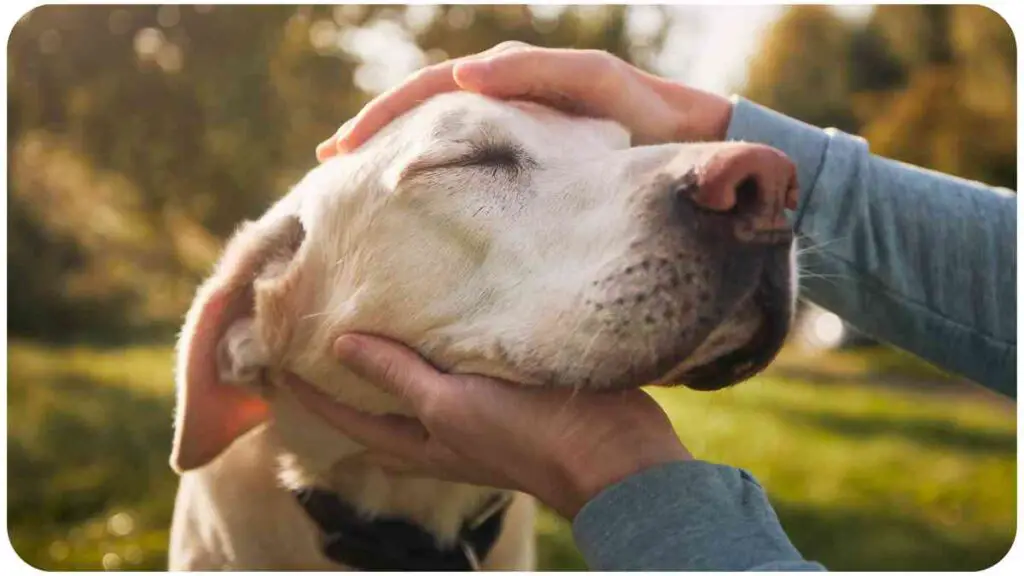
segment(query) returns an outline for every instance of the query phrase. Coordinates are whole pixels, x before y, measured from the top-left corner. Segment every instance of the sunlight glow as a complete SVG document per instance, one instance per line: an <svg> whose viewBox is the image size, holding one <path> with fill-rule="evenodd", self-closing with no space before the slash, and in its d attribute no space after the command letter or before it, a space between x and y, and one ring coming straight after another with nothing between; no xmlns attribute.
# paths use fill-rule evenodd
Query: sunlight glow
<svg viewBox="0 0 1024 576"><path fill-rule="evenodd" d="M810 331L809 335L812 339L817 347L829 349L836 347L842 342L846 331L843 322L840 317L830 312L822 311L815 315L811 322Z"/></svg>

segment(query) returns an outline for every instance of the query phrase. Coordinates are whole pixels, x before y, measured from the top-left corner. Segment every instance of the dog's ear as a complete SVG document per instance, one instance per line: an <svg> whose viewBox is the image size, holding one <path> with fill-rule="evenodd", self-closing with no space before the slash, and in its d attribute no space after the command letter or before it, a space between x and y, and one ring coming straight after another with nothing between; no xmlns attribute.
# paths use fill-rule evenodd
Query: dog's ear
<svg viewBox="0 0 1024 576"><path fill-rule="evenodd" d="M179 473L203 466L215 458L241 435L266 420L270 410L256 387L243 383L247 379L259 378L259 373L250 367L234 365L229 342L224 342L225 336L232 327L256 316L257 293L269 283L279 284L284 276L293 275L290 265L304 238L304 231L297 217L289 215L245 224L229 242L215 272L199 289L189 311L178 343L176 372L177 402L171 467Z"/></svg>

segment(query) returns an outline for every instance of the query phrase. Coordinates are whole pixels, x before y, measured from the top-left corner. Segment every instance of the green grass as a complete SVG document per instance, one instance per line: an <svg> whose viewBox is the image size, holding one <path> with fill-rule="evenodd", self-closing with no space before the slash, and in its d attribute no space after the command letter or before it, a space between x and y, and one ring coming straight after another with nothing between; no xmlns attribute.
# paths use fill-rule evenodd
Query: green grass
<svg viewBox="0 0 1024 576"><path fill-rule="evenodd" d="M1008 551L1015 534L1016 425L1014 406L886 349L805 358L790 351L766 374L740 387L710 395L679 389L653 391L675 423L683 440L697 457L748 468L764 484L785 528L801 552L835 570L978 570L994 564ZM43 569L163 569L167 532L176 479L167 466L172 408L171 349L141 348L124 350L52 349L16 342L8 349L8 528L16 551L28 562ZM574 548L567 523L547 513L539 521L540 566L545 569L586 569Z"/></svg>

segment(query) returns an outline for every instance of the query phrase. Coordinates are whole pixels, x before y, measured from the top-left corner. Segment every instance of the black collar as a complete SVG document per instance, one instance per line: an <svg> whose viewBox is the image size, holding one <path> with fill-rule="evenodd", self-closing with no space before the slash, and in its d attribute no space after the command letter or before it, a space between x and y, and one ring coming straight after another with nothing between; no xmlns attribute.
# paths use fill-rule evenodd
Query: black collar
<svg viewBox="0 0 1024 576"><path fill-rule="evenodd" d="M331 492L315 488L308 488L292 491L298 501L322 531L324 553L331 560L358 570L469 571L479 569L479 565L487 556L498 538L510 500L502 496L489 503L481 513L464 525L455 544L445 549L439 546L434 535L407 520L391 517L365 518L353 507Z"/></svg>

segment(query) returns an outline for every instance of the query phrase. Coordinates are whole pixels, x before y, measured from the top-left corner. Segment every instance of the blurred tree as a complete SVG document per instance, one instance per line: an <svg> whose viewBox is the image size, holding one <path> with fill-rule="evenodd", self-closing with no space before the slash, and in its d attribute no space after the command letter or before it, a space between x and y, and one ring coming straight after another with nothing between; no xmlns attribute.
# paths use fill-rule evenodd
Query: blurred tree
<svg viewBox="0 0 1024 576"><path fill-rule="evenodd" d="M850 106L850 68L847 62L851 47L853 32L851 27L827 6L798 6L787 10L767 32L760 48L751 61L744 93L748 98L783 113L816 125L833 126L848 131L856 129L856 122Z"/></svg>
<svg viewBox="0 0 1024 576"><path fill-rule="evenodd" d="M892 46L906 71L906 84L879 88L873 93L866 93L856 109L863 124L861 134L867 138L876 153L930 168L1016 190L1016 49L1012 31L999 15L982 6L923 6L885 6L877 9L865 32L881 36Z"/></svg>
<svg viewBox="0 0 1024 576"><path fill-rule="evenodd" d="M775 23L750 66L748 83L743 93L751 99L817 126L831 126L866 137L874 153L952 174L1016 189L1016 63L1014 36L1005 21L990 9L979 6L926 6L888 5L875 8L865 22L842 18L828 7L802 6L791 8Z"/></svg>
<svg viewBox="0 0 1024 576"><path fill-rule="evenodd" d="M208 272L220 243L242 219L257 216L313 164L313 147L379 91L421 65L486 49L499 42L515 39L537 44L604 49L645 65L663 38L664 21L639 44L628 35L629 8L618 6L561 7L489 6L136 6L43 6L25 15L13 30L8 44L9 272L9 332L49 339L129 339L153 330L166 335L176 328L199 279Z"/></svg>

